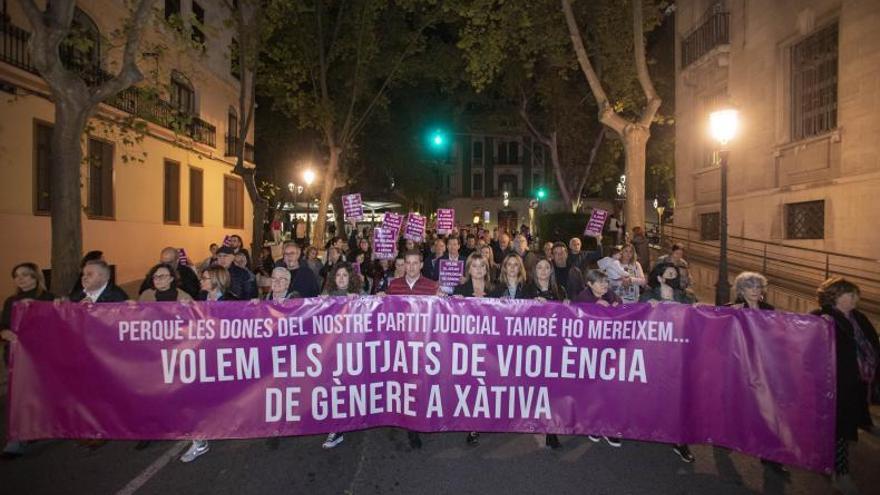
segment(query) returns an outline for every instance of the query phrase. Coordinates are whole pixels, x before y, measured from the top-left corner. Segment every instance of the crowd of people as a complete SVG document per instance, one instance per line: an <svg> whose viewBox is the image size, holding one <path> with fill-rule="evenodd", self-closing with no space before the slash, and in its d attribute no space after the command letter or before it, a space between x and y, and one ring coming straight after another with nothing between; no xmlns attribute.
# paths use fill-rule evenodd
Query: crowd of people
<svg viewBox="0 0 880 495"><path fill-rule="evenodd" d="M539 251L530 250L531 238L526 230L516 233L457 230L445 236L430 232L422 244L400 238L395 259L375 259L368 230L353 230L348 238L334 237L324 246L322 259L316 246L303 246L291 240L282 244L281 258L275 260L268 245L253 259L238 235L229 236L222 244L211 244L209 257L200 263L182 263L179 250L170 246L159 253L158 263L149 269L139 289L138 301L194 301L263 300L278 302L289 299L324 296L407 295L490 298L592 303L608 307L638 302L696 304L682 244L674 244L650 266L647 238L637 226L630 235L614 234L621 243L604 249L601 236L543 243ZM814 313L833 320L836 332L837 393L835 480L844 489L852 488L848 465L848 444L857 439L859 429L877 434L869 413L871 386L880 374L880 346L873 324L857 308L860 291L855 284L835 276L818 287L818 308ZM126 301L130 297L113 282L111 268L100 251L91 251L82 259L80 281L67 292L49 293L36 263L20 263L11 270L17 291L4 304L0 329L6 341L16 338L9 328L12 303L25 299L52 300L64 293L68 300L95 303ZM765 301L768 280L758 273L744 272L735 279L733 308L773 312L774 308ZM441 261L463 261L463 273L457 285L444 288L439 282ZM208 451L208 441L195 441L180 459L188 463ZM671 446L684 462L693 462L695 458L686 444ZM344 442L342 432L329 434L322 446L330 449ZM623 439L590 435L591 440L620 448ZM24 445L11 441L3 452L7 456L21 455ZM780 464L764 461L774 471L787 478L789 472ZM561 445L556 435L547 434L546 446L556 449ZM421 448L420 434L408 432L412 448ZM466 444L479 445L479 432L467 433ZM8 360L8 346L4 347L4 359ZM136 448L145 448L148 442L140 442ZM89 442L90 447L100 446L101 442ZM590 249L584 249L585 240L591 243Z"/></svg>

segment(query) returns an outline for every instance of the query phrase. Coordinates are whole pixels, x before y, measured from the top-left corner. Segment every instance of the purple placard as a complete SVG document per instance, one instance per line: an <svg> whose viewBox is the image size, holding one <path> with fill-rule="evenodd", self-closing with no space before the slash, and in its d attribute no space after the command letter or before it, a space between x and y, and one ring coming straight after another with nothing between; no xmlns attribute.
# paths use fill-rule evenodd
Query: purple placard
<svg viewBox="0 0 880 495"><path fill-rule="evenodd" d="M594 208L592 211L590 218L584 231L584 236L594 236L601 235L605 222L608 216L608 211L602 209Z"/></svg>
<svg viewBox="0 0 880 495"><path fill-rule="evenodd" d="M182 266L190 266L189 259L184 248L179 248L178 251L178 264Z"/></svg>
<svg viewBox="0 0 880 495"><path fill-rule="evenodd" d="M465 264L463 260L454 261L445 259L441 259L438 264L439 280L439 284L442 291L448 294L452 293L455 286L461 283L461 277L463 276Z"/></svg>
<svg viewBox="0 0 880 495"><path fill-rule="evenodd" d="M776 462L829 473L834 458L835 400L834 332L832 323L812 315L671 304L636 304L613 308L590 304L400 296L294 299L281 304L243 302L60 304L49 302L15 303L9 394L9 439L82 438L114 439L253 438L349 431L380 426L393 426L422 431L540 432L575 435L593 434L667 443L716 444Z"/></svg>
<svg viewBox="0 0 880 495"><path fill-rule="evenodd" d="M344 218L346 222L351 221L358 221L362 220L364 216L363 211L363 205L360 192L355 194L343 195L342 197L344 212Z"/></svg>
<svg viewBox="0 0 880 495"><path fill-rule="evenodd" d="M223 240L222 243L223 246L231 247L231 236L229 235L225 235Z"/></svg>
<svg viewBox="0 0 880 495"><path fill-rule="evenodd" d="M439 235L448 234L452 232L454 228L455 216L455 210L450 208L441 208L437 210L436 228Z"/></svg>
<svg viewBox="0 0 880 495"><path fill-rule="evenodd" d="M426 218L416 213L408 213L407 220L404 232L404 238L416 242L423 242L425 234L426 222Z"/></svg>
<svg viewBox="0 0 880 495"><path fill-rule="evenodd" d="M403 222L403 215L398 213L390 212L385 212L383 220L383 227L394 231L395 237L398 236Z"/></svg>
<svg viewBox="0 0 880 495"><path fill-rule="evenodd" d="M394 259L396 256L396 242L397 238L396 231L388 228L378 227L373 230L373 241L372 248L374 259Z"/></svg>

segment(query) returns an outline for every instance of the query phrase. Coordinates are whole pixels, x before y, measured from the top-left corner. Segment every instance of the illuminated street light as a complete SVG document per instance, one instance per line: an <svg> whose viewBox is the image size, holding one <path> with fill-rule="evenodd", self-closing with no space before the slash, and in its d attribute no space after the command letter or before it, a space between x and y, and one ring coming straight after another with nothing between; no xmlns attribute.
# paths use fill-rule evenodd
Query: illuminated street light
<svg viewBox="0 0 880 495"><path fill-rule="evenodd" d="M310 169L308 169L304 171L303 176L305 182L307 186L311 186L311 185L314 181L316 177L314 171Z"/></svg>
<svg viewBox="0 0 880 495"><path fill-rule="evenodd" d="M714 139L719 143L721 186L720 225L719 239L720 243L718 277L716 285L716 305L724 305L730 303L730 285L729 281L727 243L728 239L728 190L727 185L728 175L729 143L736 135L738 128L738 111L731 107L722 107L710 114L709 123L710 131Z"/></svg>

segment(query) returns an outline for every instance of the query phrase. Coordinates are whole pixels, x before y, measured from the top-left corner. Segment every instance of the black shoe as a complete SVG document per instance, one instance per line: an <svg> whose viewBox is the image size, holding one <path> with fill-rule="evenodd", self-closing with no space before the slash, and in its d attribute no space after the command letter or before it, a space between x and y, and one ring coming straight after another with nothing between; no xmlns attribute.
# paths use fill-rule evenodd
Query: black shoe
<svg viewBox="0 0 880 495"><path fill-rule="evenodd" d="M761 463L769 470L778 475L786 480L789 480L791 475L790 471L783 465L779 463L765 459L761 459Z"/></svg>
<svg viewBox="0 0 880 495"><path fill-rule="evenodd" d="M475 446L479 445L479 433L475 432L469 432L466 438L466 441L467 445L471 446Z"/></svg>
<svg viewBox="0 0 880 495"><path fill-rule="evenodd" d="M280 443L280 439L277 437L272 437L267 439L266 444L270 451L271 450L277 450L279 447Z"/></svg>
<svg viewBox="0 0 880 495"><path fill-rule="evenodd" d="M691 463L695 462L695 458L689 449L688 444L677 444L673 446L673 451L680 457L683 462L687 463Z"/></svg>
<svg viewBox="0 0 880 495"><path fill-rule="evenodd" d="M413 449L421 449L422 445L422 441L421 441L419 433L412 431L407 431L410 447Z"/></svg>
<svg viewBox="0 0 880 495"><path fill-rule="evenodd" d="M148 440L144 440L137 442L137 443L134 448L134 450L139 451L144 450L149 447L150 443L152 442Z"/></svg>
<svg viewBox="0 0 880 495"><path fill-rule="evenodd" d="M547 434L545 437L545 445L550 448L555 450L561 448L561 444L559 440L557 435L553 434Z"/></svg>

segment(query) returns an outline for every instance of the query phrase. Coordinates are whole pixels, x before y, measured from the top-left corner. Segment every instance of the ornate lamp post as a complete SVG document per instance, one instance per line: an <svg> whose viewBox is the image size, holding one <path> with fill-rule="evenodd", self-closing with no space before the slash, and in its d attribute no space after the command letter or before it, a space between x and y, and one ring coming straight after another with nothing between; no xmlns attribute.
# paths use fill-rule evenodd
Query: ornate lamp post
<svg viewBox="0 0 880 495"><path fill-rule="evenodd" d="M725 107L712 112L710 116L710 128L712 136L719 143L721 184L720 227L719 237L720 243L720 254L715 301L716 305L726 304L730 302L730 287L728 269L728 254L727 250L728 232L728 214L727 209L728 195L727 184L728 172L729 142L735 137L738 126L738 111L730 107Z"/></svg>
<svg viewBox="0 0 880 495"><path fill-rule="evenodd" d="M663 214L665 210L665 206L660 204L656 197L653 201L653 208L657 211L658 221L658 241L661 247L663 246L662 239L662 220Z"/></svg>

